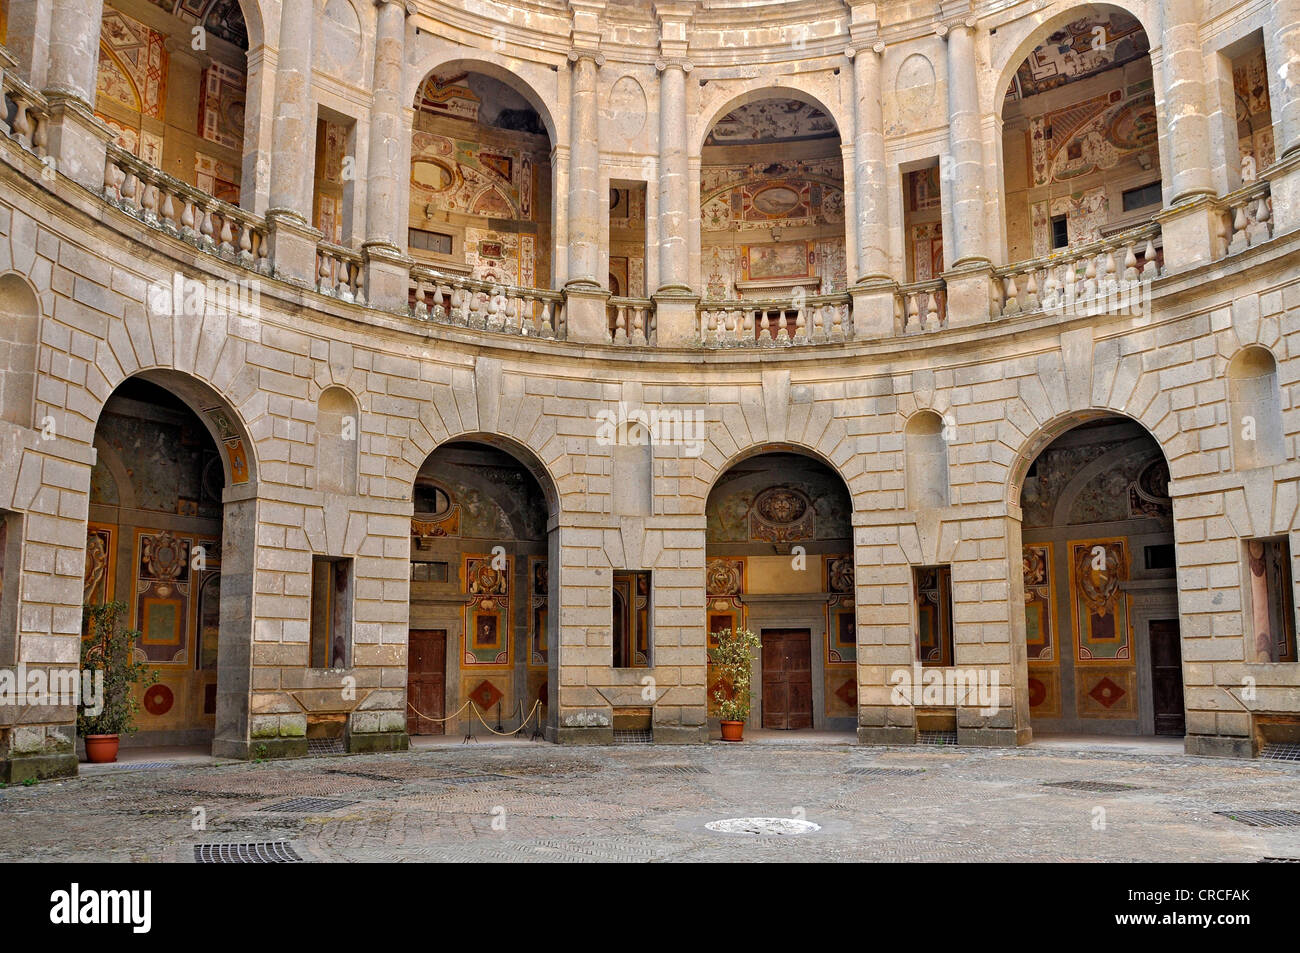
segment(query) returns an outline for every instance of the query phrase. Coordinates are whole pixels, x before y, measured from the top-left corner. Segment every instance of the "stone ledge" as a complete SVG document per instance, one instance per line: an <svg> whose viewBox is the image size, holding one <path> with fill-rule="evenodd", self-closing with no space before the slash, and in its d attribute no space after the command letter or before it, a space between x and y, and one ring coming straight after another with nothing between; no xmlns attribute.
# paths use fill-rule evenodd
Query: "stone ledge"
<svg viewBox="0 0 1300 953"><path fill-rule="evenodd" d="M916 745L916 729L909 726L879 726L873 727L859 726L857 730L858 743L865 745Z"/></svg>
<svg viewBox="0 0 1300 953"><path fill-rule="evenodd" d="M672 745L693 744L704 744L708 742L708 731L707 726L693 726L661 725L655 724L653 728L653 743L657 745L662 744Z"/></svg>
<svg viewBox="0 0 1300 953"><path fill-rule="evenodd" d="M959 746L1010 747L1015 747L1029 743L1032 738L1031 729L995 728L966 728L959 725L957 733Z"/></svg>
<svg viewBox="0 0 1300 953"><path fill-rule="evenodd" d="M69 752L52 754L22 755L6 759L0 759L0 782L7 784L18 784L32 779L41 780L76 776L78 772L78 758Z"/></svg>
<svg viewBox="0 0 1300 953"><path fill-rule="evenodd" d="M559 727L554 730L554 738L549 736L553 733L548 729L548 740L552 740L556 743L568 745L612 745L614 741L612 725L602 727Z"/></svg>
<svg viewBox="0 0 1300 953"><path fill-rule="evenodd" d="M1188 735L1184 738L1184 749L1186 754L1207 757L1218 757L1252 759L1255 753L1250 738L1212 735Z"/></svg>
<svg viewBox="0 0 1300 953"><path fill-rule="evenodd" d="M217 740L213 744L213 756L219 758L229 758L239 760L270 760L300 758L308 756L308 748L306 738L283 738L258 740L251 742Z"/></svg>
<svg viewBox="0 0 1300 953"><path fill-rule="evenodd" d="M349 733L346 740L346 748L349 754L356 754L398 751L407 751L410 747L410 739L406 732L396 732Z"/></svg>

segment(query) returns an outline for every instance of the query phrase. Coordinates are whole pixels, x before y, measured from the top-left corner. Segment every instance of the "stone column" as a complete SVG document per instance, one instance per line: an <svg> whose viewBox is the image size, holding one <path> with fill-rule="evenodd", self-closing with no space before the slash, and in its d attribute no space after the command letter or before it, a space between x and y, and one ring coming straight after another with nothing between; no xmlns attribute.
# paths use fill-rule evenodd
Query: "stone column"
<svg viewBox="0 0 1300 953"><path fill-rule="evenodd" d="M886 45L877 41L868 49L845 51L853 62L854 112L854 213L851 219L855 232L855 282L852 288L853 306L853 335L855 339L886 337L893 334L895 282L890 273L888 249L888 225L889 221L881 79L881 59Z"/></svg>
<svg viewBox="0 0 1300 953"><path fill-rule="evenodd" d="M45 80L45 93L49 101L48 155L56 162L56 169L87 188L102 189L107 143L113 138L108 128L93 116L103 4L101 0L52 0L50 11L49 59Z"/></svg>
<svg viewBox="0 0 1300 953"><path fill-rule="evenodd" d="M16 74L35 89L43 89L46 83L50 54L51 0L10 0L8 15L6 46L16 59Z"/></svg>
<svg viewBox="0 0 1300 953"><path fill-rule="evenodd" d="M1161 5L1163 23L1160 77L1162 82L1170 180L1165 183L1166 211L1158 217L1162 226L1164 257L1168 267L1177 271L1215 258L1215 234L1219 211L1212 200L1215 193L1212 180L1210 149L1210 126L1205 90L1206 67L1200 40L1201 0L1169 0Z"/></svg>
<svg viewBox="0 0 1300 953"><path fill-rule="evenodd" d="M658 228L659 248L659 287L655 293L658 324L658 344L668 346L678 346L693 342L698 338L696 309L697 299L689 284L690 253L689 224L689 165L686 141L687 124L686 77L693 67L689 62L660 60L655 64L660 76L659 103Z"/></svg>
<svg viewBox="0 0 1300 953"><path fill-rule="evenodd" d="M366 185L366 240L364 244L366 301L370 307L406 311L411 260L405 253L405 237L401 234L402 208L407 193L402 187L404 168L402 90L407 9L405 0L378 0L375 61Z"/></svg>
<svg viewBox="0 0 1300 953"><path fill-rule="evenodd" d="M599 274L601 224L599 131L596 88L598 67L604 64L604 56L589 50L573 50L568 54L572 67L571 86L570 163L568 184L567 279L565 286L568 339L597 343L606 341L609 332L605 305L609 295Z"/></svg>
<svg viewBox="0 0 1300 953"><path fill-rule="evenodd" d="M941 187L950 192L953 227L945 240L950 250L950 272L945 274L948 300L948 326L957 326L987 322L990 315L989 285L991 269L984 223L986 208L983 137L979 113L978 73L975 49L975 20L968 19L938 31L946 36L947 88L949 120L949 154L942 165Z"/></svg>
<svg viewBox="0 0 1300 953"><path fill-rule="evenodd" d="M1270 86L1277 92L1274 112L1276 119L1276 154L1280 160L1269 173L1273 202L1274 233L1279 234L1300 228L1300 0L1274 0L1269 6L1271 18L1269 27L1264 29L1268 71L1279 80Z"/></svg>
<svg viewBox="0 0 1300 953"><path fill-rule="evenodd" d="M316 250L321 234L310 225L313 163L307 158L314 154L316 115L312 86L313 70L314 0L282 0L271 151L270 205L267 214L272 265L278 275L303 284L314 285L317 265Z"/></svg>

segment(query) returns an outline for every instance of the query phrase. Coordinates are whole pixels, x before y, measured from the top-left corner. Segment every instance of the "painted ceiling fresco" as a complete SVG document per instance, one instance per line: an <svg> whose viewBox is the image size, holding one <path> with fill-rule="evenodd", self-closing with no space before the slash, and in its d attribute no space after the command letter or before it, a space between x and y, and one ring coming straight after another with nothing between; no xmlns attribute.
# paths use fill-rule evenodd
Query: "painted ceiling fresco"
<svg viewBox="0 0 1300 953"><path fill-rule="evenodd" d="M739 107L725 115L714 124L706 140L705 145L750 144L775 143L838 135L834 121L825 112L810 104L794 100L764 100Z"/></svg>
<svg viewBox="0 0 1300 953"><path fill-rule="evenodd" d="M708 166L702 169L702 227L706 232L769 228L775 223L791 227L805 225L840 225L843 221L843 159L837 155L828 158L728 166Z"/></svg>
<svg viewBox="0 0 1300 953"><path fill-rule="evenodd" d="M1105 439L1078 443L1079 433L1052 444L1037 459L1033 474L1025 479L1021 499L1025 527L1049 526L1059 519L1068 526L1146 518L1171 519L1172 510L1168 492L1169 472L1162 453L1153 440L1135 426L1107 428ZM1072 500L1062 500L1063 495L1071 485ZM1075 483L1080 476L1084 476L1083 485Z"/></svg>
<svg viewBox="0 0 1300 953"><path fill-rule="evenodd" d="M1139 22L1123 11L1111 10L1074 20L1049 35L1027 58L1018 69L1007 91L1008 99L1022 99L1086 78L1136 59L1149 52L1149 41Z"/></svg>
<svg viewBox="0 0 1300 953"><path fill-rule="evenodd" d="M706 507L708 543L751 542L783 543L804 540L851 539L852 531L849 515L852 506L847 490L839 477L817 462L795 454L770 454L756 459L752 470L748 461L734 467L719 480L710 494Z"/></svg>
<svg viewBox="0 0 1300 953"><path fill-rule="evenodd" d="M416 98L416 108L424 113L512 131L543 135L546 131L537 112L523 97L508 86L490 77L475 73L462 72L453 74L431 74L422 83Z"/></svg>
<svg viewBox="0 0 1300 953"><path fill-rule="evenodd" d="M150 0L154 5L190 24L201 24L212 34L244 50L248 50L248 35L239 0Z"/></svg>

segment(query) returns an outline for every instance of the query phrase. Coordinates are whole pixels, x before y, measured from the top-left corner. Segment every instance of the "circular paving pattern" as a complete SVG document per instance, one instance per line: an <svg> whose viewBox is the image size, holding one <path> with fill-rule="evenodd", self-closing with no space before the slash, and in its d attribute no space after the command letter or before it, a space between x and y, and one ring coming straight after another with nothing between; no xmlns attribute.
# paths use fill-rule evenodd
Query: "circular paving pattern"
<svg viewBox="0 0 1300 953"><path fill-rule="evenodd" d="M804 820L788 818L751 817L719 820L706 823L706 829L720 833L787 836L811 833L821 830L820 825Z"/></svg>

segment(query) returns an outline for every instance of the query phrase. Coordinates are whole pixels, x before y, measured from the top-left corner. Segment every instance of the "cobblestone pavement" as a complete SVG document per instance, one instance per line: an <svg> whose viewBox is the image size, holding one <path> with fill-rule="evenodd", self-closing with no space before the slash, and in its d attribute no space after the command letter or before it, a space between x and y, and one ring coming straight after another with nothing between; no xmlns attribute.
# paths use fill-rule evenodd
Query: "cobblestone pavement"
<svg viewBox="0 0 1300 953"><path fill-rule="evenodd" d="M1300 826L1253 827L1215 812L1300 810L1300 765L1050 749L908 748L808 745L568 748L539 743L428 748L395 754L314 758L290 762L139 767L127 764L69 780L0 790L0 861L194 861L196 844L285 840L302 859L332 861L702 861L706 860L893 861L1252 861L1270 857L1300 858ZM822 830L794 837L712 833L703 826L710 820L747 816L806 817ZM1058 781L1122 786L1100 792L1051 785ZM192 830L195 807L205 810L207 830Z"/></svg>

